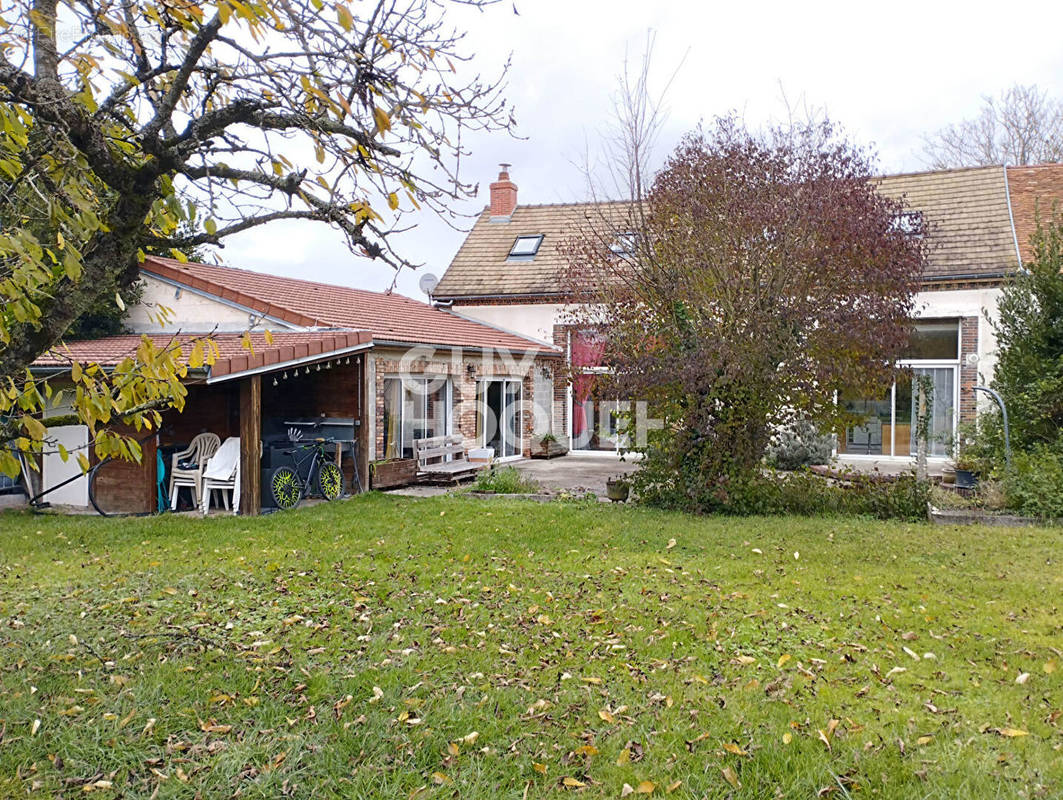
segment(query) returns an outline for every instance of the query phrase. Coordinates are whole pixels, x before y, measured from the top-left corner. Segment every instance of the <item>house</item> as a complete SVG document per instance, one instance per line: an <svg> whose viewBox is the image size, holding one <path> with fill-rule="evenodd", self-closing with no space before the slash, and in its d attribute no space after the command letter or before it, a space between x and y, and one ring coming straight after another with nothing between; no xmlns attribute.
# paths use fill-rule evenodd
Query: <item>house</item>
<svg viewBox="0 0 1063 800"><path fill-rule="evenodd" d="M241 438L242 507L253 514L269 499L266 487L275 449L288 446L289 429L322 430L309 426L325 420L327 433L348 442L342 465L349 482L356 471L364 489L371 461L412 457L414 439L459 434L467 447L493 447L497 459L519 458L529 452L535 412L531 406L536 385L550 375L562 352L553 345L396 294L380 293L223 267L149 256L141 267L142 297L127 318L131 334L64 344L34 362L35 374L65 373L71 360L113 367L132 354L147 335L159 348L173 341L185 347L208 333L219 349L216 362L189 371L184 411L166 410L160 432L145 439L143 462L108 466L95 489L113 509L144 512L156 509L156 449L168 454L204 431ZM47 489L79 473L75 463L45 455L40 488ZM45 498L54 503L87 505L87 480L76 479ZM50 432L72 452L88 446L86 427L73 424ZM243 344L244 332L250 332L250 349Z"/></svg>
<svg viewBox="0 0 1063 800"><path fill-rule="evenodd" d="M973 420L978 405L973 386L992 380L997 347L992 326L1002 285L1031 257L1030 239L1038 213L1047 217L1056 201L1063 200L1063 164L1027 167L996 166L884 176L877 181L882 192L906 200L912 213L922 215L929 230L930 254L917 298L915 335L905 364L917 375L928 375L934 384L931 457L948 457L959 422ZM558 245L593 220L616 212L610 205L575 204L519 205L517 188L504 164L497 181L490 185L490 204L481 214L431 296L466 318L504 326L517 333L550 341L563 350L576 379L540 390L554 397L551 414L541 414L535 423L536 433L552 432L575 450L615 450L621 442L614 420L623 403L593 396L591 375L604 369L592 333L566 325L566 302L561 284L566 261ZM914 457L911 378L906 376L878 398L843 397L838 400L867 418L865 424L851 429L836 443L839 459L865 466L889 461L903 463Z"/></svg>

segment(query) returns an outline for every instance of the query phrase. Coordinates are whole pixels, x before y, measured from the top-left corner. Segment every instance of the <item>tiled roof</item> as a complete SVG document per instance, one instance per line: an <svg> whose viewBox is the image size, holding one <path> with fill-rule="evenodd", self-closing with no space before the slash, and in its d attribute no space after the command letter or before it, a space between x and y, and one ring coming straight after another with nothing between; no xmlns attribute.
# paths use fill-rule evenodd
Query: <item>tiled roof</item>
<svg viewBox="0 0 1063 800"><path fill-rule="evenodd" d="M1031 238L1036 231L1038 216L1042 222L1047 222L1055 214L1057 221L1063 216L1063 164L1048 164L1044 165L1008 167L1008 177L1016 234L1023 260L1031 260L1033 256Z"/></svg>
<svg viewBox="0 0 1063 800"><path fill-rule="evenodd" d="M517 351L553 351L552 347L532 339L476 322L398 294L388 294L259 273L247 270L200 264L149 256L141 270L232 300L255 310L298 325L334 327L369 331L375 341L467 347L504 348Z"/></svg>
<svg viewBox="0 0 1063 800"><path fill-rule="evenodd" d="M622 220L629 206L624 203L518 206L508 221L492 219L486 209L474 225L433 294L436 298L538 295L558 294L566 263L557 245L601 213L613 220ZM922 211L931 228L929 261L924 277L928 280L939 280L961 275L989 275L1014 270L1018 265L1008 206L1003 167L998 166L889 176L878 179L882 191L892 197L904 197L913 210ZM540 251L531 262L507 261L509 250L518 235L545 234Z"/></svg>
<svg viewBox="0 0 1063 800"><path fill-rule="evenodd" d="M567 260L560 249L566 239L604 219L610 227L623 227L631 204L621 202L597 204L565 204L518 206L509 218L492 218L488 209L478 219L433 293L438 298L493 295L554 295L562 293L561 283ZM507 261L509 253L517 236L544 234L538 253L529 261Z"/></svg>
<svg viewBox="0 0 1063 800"><path fill-rule="evenodd" d="M1014 271L1019 267L1009 208L1005 172L1002 165L888 176L879 179L880 190L886 195L904 199L913 210L920 211L929 227L930 250L924 280L946 280L963 276L989 276Z"/></svg>
<svg viewBox="0 0 1063 800"><path fill-rule="evenodd" d="M230 333L215 333L210 337L218 349L218 357L209 370L210 378L217 378L258 368L340 352L371 342L371 335L365 331L311 331L307 332L280 332L272 334L273 342L267 342L264 333L251 334L251 350L244 347L242 334ZM83 364L96 363L103 367L113 367L127 358L134 357L142 340L141 334L125 334L93 340L74 341L57 346L34 362L34 367L67 366L72 360ZM202 338L203 334L148 334L154 346L161 349L175 343L180 345L185 356L189 353L195 339Z"/></svg>

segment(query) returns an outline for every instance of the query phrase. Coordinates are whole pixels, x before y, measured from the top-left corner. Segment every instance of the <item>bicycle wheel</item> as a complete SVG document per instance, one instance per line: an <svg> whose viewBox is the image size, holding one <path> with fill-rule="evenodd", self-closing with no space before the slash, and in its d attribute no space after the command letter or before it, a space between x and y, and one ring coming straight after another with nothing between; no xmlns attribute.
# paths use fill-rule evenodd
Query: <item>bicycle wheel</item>
<svg viewBox="0 0 1063 800"><path fill-rule="evenodd" d="M294 469L289 466L281 466L274 470L270 479L270 487L273 498L279 508L284 509L291 509L299 503L302 497L304 486L302 481Z"/></svg>
<svg viewBox="0 0 1063 800"><path fill-rule="evenodd" d="M343 478L342 472L336 464L331 462L326 462L320 465L318 472L318 487L323 497L327 500L331 501L337 499L342 492Z"/></svg>

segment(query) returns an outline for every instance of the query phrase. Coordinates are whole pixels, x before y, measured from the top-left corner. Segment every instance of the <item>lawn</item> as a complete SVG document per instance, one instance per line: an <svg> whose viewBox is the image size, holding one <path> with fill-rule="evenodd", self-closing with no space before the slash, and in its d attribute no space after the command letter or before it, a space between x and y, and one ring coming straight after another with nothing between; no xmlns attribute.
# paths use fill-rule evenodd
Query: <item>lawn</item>
<svg viewBox="0 0 1063 800"><path fill-rule="evenodd" d="M112 520L5 514L0 523L0 797L26 796L411 798L640 797L1060 797L1063 793L1063 574L1058 563L1063 530L948 528L839 519L699 519L632 508L460 498L413 499L373 496L261 518Z"/></svg>

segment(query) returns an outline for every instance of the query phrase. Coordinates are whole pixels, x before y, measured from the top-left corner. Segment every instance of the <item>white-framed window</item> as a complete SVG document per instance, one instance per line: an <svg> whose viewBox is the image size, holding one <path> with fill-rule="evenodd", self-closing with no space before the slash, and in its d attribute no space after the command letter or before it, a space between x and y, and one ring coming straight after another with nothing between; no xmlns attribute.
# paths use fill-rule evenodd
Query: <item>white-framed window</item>
<svg viewBox="0 0 1063 800"><path fill-rule="evenodd" d="M862 397L842 392L837 401L844 409L863 418L863 423L851 426L838 438L837 453L848 456L915 457L917 451L916 430L920 375L928 377L932 386L928 456L944 458L952 454L958 420L959 395L960 323L958 319L917 320L909 348L899 365L909 370L880 395L873 397Z"/></svg>
<svg viewBox="0 0 1063 800"><path fill-rule="evenodd" d="M410 458L414 457L413 440L448 435L452 427L452 384L448 378L427 376L405 377L396 376L383 378L383 458Z"/></svg>

